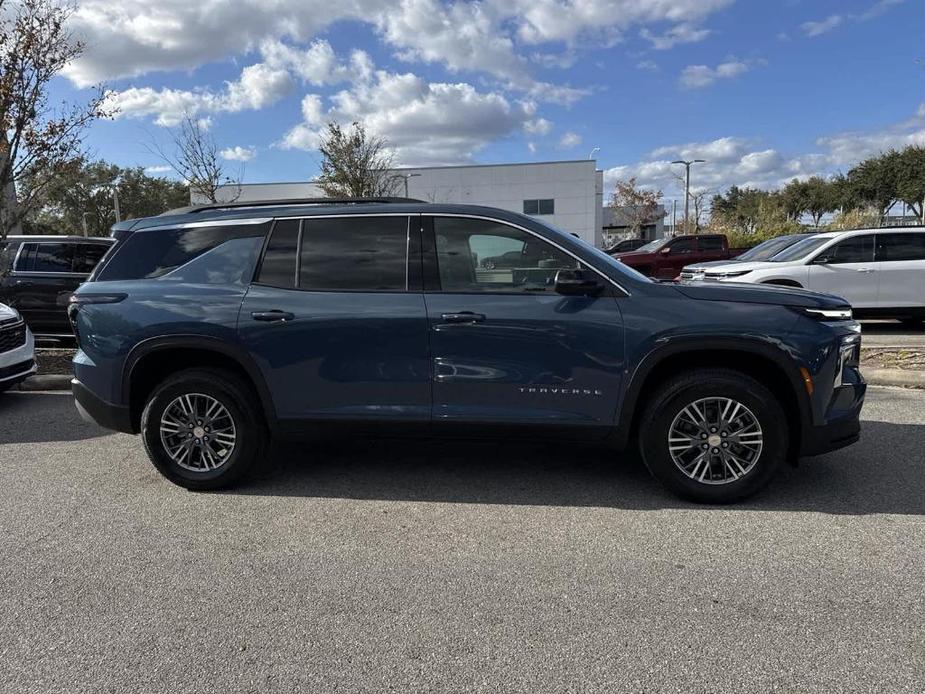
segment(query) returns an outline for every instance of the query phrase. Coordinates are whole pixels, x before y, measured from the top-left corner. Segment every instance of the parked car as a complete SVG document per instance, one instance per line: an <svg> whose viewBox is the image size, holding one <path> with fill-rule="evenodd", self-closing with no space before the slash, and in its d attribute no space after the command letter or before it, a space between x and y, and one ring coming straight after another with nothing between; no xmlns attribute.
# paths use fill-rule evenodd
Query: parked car
<svg viewBox="0 0 925 694"><path fill-rule="evenodd" d="M15 309L0 303L0 394L24 380L36 371L36 365L34 355L34 340L31 332L18 312Z"/></svg>
<svg viewBox="0 0 925 694"><path fill-rule="evenodd" d="M705 272L709 269L726 265L731 262L736 263L768 260L779 253L800 241L814 235L813 233L802 233L779 236L769 239L755 246L730 260L721 260L697 263L683 268L678 279L685 281L694 281L703 279Z"/></svg>
<svg viewBox="0 0 925 694"><path fill-rule="evenodd" d="M488 270L523 268L536 268L541 261L549 259L546 248L529 240L524 241L509 239L505 239L498 244L502 247L513 247L513 249L500 254L486 257L480 263L481 267Z"/></svg>
<svg viewBox="0 0 925 694"><path fill-rule="evenodd" d="M35 334L48 337L71 338L72 334L67 317L67 301L72 292L87 279L97 264L114 242L111 238L89 238L74 236L9 236L0 242L0 301L17 309Z"/></svg>
<svg viewBox="0 0 925 694"><path fill-rule="evenodd" d="M207 206L184 213L120 223L113 231L121 240L91 279L74 293L69 312L77 337L73 389L79 412L104 426L141 436L152 463L169 480L192 489L214 489L234 483L264 457L269 440L368 431L443 437L569 438L623 448L637 439L649 470L675 493L701 501L728 502L757 492L784 461L840 448L857 440L865 386L858 369L860 332L844 299L777 287L656 283L581 241L530 216L475 205L330 202L323 204L245 203ZM542 247L536 267L507 272L481 271L477 260L507 243Z"/></svg>
<svg viewBox="0 0 925 694"><path fill-rule="evenodd" d="M607 253L612 255L618 253L634 251L645 245L648 242L643 238L633 238L620 241L610 248L606 250Z"/></svg>
<svg viewBox="0 0 925 694"><path fill-rule="evenodd" d="M770 284L801 288L843 296L851 304L857 318L889 318L901 320L912 325L921 325L925 319L925 229L906 227L856 230L819 233L801 241L764 262L726 264L709 268L704 273L704 281Z"/></svg>
<svg viewBox="0 0 925 694"><path fill-rule="evenodd" d="M685 235L668 238L657 239L646 244L632 252L615 254L614 257L626 265L645 275L656 279L669 280L676 279L685 265L720 260L728 260L736 256L739 252L730 250L726 236L721 234L705 234L703 235Z"/></svg>

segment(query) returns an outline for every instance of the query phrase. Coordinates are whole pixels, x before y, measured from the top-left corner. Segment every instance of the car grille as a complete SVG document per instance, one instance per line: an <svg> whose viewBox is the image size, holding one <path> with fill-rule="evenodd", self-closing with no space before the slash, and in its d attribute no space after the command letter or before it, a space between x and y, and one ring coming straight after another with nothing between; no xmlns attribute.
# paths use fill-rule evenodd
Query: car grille
<svg viewBox="0 0 925 694"><path fill-rule="evenodd" d="M25 323L21 323L10 327L0 327L0 353L7 352L22 346L26 343L26 328Z"/></svg>

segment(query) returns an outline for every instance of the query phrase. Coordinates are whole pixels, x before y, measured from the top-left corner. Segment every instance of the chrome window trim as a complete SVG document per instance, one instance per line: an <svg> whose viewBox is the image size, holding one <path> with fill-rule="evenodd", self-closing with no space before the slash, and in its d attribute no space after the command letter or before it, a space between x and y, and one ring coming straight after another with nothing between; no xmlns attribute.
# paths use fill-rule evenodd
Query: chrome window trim
<svg viewBox="0 0 925 694"><path fill-rule="evenodd" d="M209 227L215 227L241 225L257 225L272 222L276 217L262 217L260 218L236 218L224 220L210 220L198 222L180 223L171 223L144 228L129 232L130 235L137 233L145 233L149 231L172 229L179 229Z"/></svg>
<svg viewBox="0 0 925 694"><path fill-rule="evenodd" d="M454 213L422 212L421 215L431 217L447 217L473 219L487 221L511 227L532 235L540 240L549 244L583 264L596 274L629 297L631 293L616 281L601 272L579 256L555 242L523 226L510 222L492 217L481 215L474 215Z"/></svg>

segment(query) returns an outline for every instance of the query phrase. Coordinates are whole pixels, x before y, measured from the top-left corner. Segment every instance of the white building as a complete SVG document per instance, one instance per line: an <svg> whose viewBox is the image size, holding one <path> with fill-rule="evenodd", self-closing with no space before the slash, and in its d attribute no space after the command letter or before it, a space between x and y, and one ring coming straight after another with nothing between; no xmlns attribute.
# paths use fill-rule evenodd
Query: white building
<svg viewBox="0 0 925 694"><path fill-rule="evenodd" d="M407 182L407 196L431 202L486 205L536 216L599 247L602 243L603 209L603 175L593 159L534 163L420 167L396 169L396 195L404 195ZM317 185L311 182L291 182L287 183L261 183L227 187L231 198L236 192L238 201L325 197ZM194 204L203 202L193 197Z"/></svg>

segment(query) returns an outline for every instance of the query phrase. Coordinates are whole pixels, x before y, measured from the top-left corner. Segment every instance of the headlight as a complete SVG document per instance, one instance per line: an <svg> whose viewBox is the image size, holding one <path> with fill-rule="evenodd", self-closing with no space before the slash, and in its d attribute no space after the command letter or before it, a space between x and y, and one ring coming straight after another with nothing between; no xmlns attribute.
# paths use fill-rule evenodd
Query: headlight
<svg viewBox="0 0 925 694"><path fill-rule="evenodd" d="M832 309L820 309L802 308L801 311L806 315L816 320L829 322L830 321L845 321L852 320L853 316L851 307Z"/></svg>
<svg viewBox="0 0 925 694"><path fill-rule="evenodd" d="M835 387L850 384L845 378L845 372L847 368L858 368L860 363L860 352L861 336L858 334L843 336L839 349L838 364L836 372Z"/></svg>

